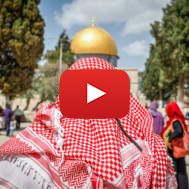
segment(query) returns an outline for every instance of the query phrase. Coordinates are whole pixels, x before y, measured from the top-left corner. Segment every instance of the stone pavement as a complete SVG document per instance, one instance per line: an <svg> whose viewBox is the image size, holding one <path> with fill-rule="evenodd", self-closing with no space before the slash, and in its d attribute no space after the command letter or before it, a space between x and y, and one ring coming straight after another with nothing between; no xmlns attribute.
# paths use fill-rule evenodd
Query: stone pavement
<svg viewBox="0 0 189 189"><path fill-rule="evenodd" d="M0 145L1 145L9 139L11 138L6 136L6 132L3 130L4 131L0 131ZM188 179L189 177L189 156L186 157L186 163L187 167ZM21 123L21 127L22 129L27 127L32 124L30 123ZM15 135L20 131L15 131L14 134Z"/></svg>
<svg viewBox="0 0 189 189"><path fill-rule="evenodd" d="M6 136L6 131L4 130L0 130L0 145L1 145L5 142L11 138ZM22 122L21 125L21 129L23 129L31 125L31 123L29 122ZM14 135L16 135L19 131L20 133L20 130L18 131L14 131Z"/></svg>

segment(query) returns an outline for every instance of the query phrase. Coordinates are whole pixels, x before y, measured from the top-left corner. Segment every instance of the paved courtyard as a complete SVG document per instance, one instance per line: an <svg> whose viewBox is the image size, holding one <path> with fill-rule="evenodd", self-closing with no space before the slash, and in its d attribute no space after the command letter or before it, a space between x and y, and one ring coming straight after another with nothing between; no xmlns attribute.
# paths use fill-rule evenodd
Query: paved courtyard
<svg viewBox="0 0 189 189"><path fill-rule="evenodd" d="M6 131L4 130L0 130L0 145L1 145L5 142L11 138L6 136ZM24 122L22 123L21 124L21 129L23 129L31 125L31 123L29 122ZM14 131L14 135L15 135L19 132L21 131Z"/></svg>
<svg viewBox="0 0 189 189"><path fill-rule="evenodd" d="M0 145L1 145L9 139L11 138L6 136L6 132L3 130L4 131L0 131ZM187 168L188 178L189 176L189 156L187 156L186 159ZM30 125L32 124L30 123L22 123L21 126L21 128L25 128L29 126ZM14 134L15 135L20 131L15 131Z"/></svg>

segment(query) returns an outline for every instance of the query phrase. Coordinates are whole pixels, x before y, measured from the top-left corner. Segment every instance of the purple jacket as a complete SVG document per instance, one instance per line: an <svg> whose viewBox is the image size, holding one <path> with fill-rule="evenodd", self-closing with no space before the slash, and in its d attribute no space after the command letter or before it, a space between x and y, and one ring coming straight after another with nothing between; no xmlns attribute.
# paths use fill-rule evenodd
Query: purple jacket
<svg viewBox="0 0 189 189"><path fill-rule="evenodd" d="M152 116L153 120L153 125L154 133L158 134L159 135L160 135L164 125L164 121L163 117L161 113L157 111L158 105L156 102L152 102L150 106L150 112Z"/></svg>
<svg viewBox="0 0 189 189"><path fill-rule="evenodd" d="M13 114L13 112L10 108L6 108L3 112L2 115L4 116L5 122L9 123Z"/></svg>

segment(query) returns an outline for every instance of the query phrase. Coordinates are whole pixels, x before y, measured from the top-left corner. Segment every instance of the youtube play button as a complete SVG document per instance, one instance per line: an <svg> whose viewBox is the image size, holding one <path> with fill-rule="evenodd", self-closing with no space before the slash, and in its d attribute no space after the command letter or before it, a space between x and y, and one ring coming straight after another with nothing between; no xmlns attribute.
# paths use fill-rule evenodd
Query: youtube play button
<svg viewBox="0 0 189 189"><path fill-rule="evenodd" d="M93 69L89 70L70 70L63 72L63 73L60 79L59 94L60 104L60 108L61 112L65 117L74 118L99 119L104 118L120 118L126 116L129 110L130 97L130 93L129 78L126 72L119 70L98 70Z"/></svg>
<svg viewBox="0 0 189 189"><path fill-rule="evenodd" d="M93 86L87 83L87 103L89 103L97 99L106 94L106 93L101 90L100 90Z"/></svg>

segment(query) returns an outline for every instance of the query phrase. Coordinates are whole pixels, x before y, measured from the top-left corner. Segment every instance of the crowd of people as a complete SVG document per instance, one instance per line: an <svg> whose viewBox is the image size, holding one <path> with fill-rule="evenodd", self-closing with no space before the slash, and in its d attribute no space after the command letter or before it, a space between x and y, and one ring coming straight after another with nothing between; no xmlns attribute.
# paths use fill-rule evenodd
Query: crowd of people
<svg viewBox="0 0 189 189"><path fill-rule="evenodd" d="M23 113L20 109L18 105L14 111L11 108L10 104L7 103L4 110L1 105L0 108L0 129L6 129L6 135L9 136L13 136L14 130L17 129L17 130L21 128L20 127L21 120L24 114Z"/></svg>

